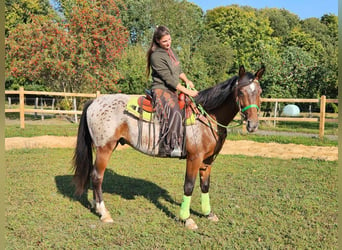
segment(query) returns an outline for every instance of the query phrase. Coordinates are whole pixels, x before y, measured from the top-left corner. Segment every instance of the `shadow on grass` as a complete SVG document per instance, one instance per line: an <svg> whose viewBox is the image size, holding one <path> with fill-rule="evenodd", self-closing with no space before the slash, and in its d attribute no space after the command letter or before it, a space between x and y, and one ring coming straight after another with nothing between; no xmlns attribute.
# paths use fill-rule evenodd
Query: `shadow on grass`
<svg viewBox="0 0 342 250"><path fill-rule="evenodd" d="M179 203L174 201L167 191L154 183L146 180L135 178L125 176L117 174L113 171L107 168L106 170L102 187L104 193L109 193L119 195L123 198L129 200L135 199L135 196L141 196L148 200L152 203L159 209L163 211L167 216L173 219L178 217L170 211L167 207L158 200L162 199L172 204L180 205ZM80 197L74 195L75 188L72 183L72 175L65 175L63 176L56 176L55 180L58 191L66 197L68 197L72 200L78 201L85 207L91 209L91 205L88 199L88 195L87 191ZM196 211L192 211L193 214L200 216ZM95 212L92 210L93 214Z"/></svg>

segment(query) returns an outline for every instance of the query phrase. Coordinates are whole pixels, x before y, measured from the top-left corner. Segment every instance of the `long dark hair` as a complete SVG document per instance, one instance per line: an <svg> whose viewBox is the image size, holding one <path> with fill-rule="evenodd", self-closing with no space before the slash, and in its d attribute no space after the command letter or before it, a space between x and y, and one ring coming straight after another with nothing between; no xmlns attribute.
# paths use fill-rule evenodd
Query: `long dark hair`
<svg viewBox="0 0 342 250"><path fill-rule="evenodd" d="M147 52L146 59L147 59L146 74L147 80L149 77L150 73L151 63L150 59L151 55L155 50L158 47L160 47L159 43L158 43L161 38L166 35L170 35L170 33L169 29L165 26L158 26L155 30L153 36L150 46L150 47Z"/></svg>

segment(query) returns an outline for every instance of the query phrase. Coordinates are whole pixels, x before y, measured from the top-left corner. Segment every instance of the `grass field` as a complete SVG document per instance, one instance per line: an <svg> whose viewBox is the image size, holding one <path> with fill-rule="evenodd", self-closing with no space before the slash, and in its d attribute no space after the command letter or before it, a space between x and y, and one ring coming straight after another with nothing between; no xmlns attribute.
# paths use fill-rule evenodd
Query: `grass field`
<svg viewBox="0 0 342 250"><path fill-rule="evenodd" d="M106 204L114 220L113 224L102 224L97 215L90 211L91 190L80 198L73 197L71 162L73 149L26 149L7 151L5 156L7 177L6 186L6 249L195 249L337 249L337 162L330 162L306 159L286 160L239 156L218 156L213 167L210 192L212 208L220 219L218 223L212 223L200 215L200 193L197 181L192 201L192 217L200 228L196 231L187 231L177 219L181 200L185 168L185 161L176 159L162 159L145 156L131 149L114 152L106 172L103 187Z"/></svg>

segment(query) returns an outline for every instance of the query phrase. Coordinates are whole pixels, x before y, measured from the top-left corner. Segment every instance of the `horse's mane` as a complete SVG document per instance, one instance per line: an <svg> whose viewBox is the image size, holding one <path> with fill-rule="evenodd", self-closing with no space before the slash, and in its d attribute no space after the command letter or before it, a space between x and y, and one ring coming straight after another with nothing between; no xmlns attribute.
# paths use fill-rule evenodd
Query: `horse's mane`
<svg viewBox="0 0 342 250"><path fill-rule="evenodd" d="M233 77L219 84L204 90L200 91L196 97L195 96L195 101L196 103L201 105L205 110L210 111L220 106L228 97L232 92L235 86L236 80L238 79L238 75Z"/></svg>

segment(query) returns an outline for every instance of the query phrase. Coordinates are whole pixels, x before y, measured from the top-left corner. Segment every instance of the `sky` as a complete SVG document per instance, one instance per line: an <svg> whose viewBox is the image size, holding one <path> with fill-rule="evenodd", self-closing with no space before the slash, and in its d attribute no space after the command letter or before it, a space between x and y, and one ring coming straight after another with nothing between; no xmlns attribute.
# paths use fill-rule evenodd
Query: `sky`
<svg viewBox="0 0 342 250"><path fill-rule="evenodd" d="M189 2L193 2L202 8L204 12L205 12L216 7L229 5L236 4L243 6L247 5L248 6L259 9L268 7L269 8L283 8L297 15L302 19L313 17L319 18L326 14L333 14L338 15L338 0L189 0Z"/></svg>

